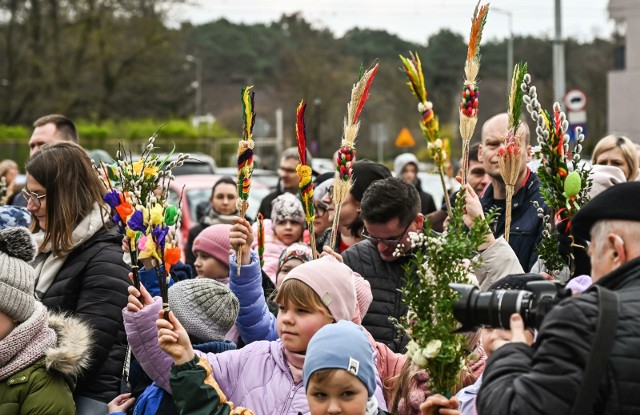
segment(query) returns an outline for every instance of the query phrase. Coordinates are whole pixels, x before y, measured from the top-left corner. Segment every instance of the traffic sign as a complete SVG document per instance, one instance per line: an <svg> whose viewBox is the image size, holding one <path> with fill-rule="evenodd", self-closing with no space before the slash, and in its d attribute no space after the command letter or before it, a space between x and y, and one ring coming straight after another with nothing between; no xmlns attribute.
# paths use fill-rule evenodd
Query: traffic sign
<svg viewBox="0 0 640 415"><path fill-rule="evenodd" d="M415 140L411 134L408 128L403 128L399 133L396 139L395 143L396 147L411 147L415 146Z"/></svg>
<svg viewBox="0 0 640 415"><path fill-rule="evenodd" d="M565 94L564 98L564 102L565 106L569 112L581 111L585 109L587 104L587 97L584 91L577 89L571 89Z"/></svg>

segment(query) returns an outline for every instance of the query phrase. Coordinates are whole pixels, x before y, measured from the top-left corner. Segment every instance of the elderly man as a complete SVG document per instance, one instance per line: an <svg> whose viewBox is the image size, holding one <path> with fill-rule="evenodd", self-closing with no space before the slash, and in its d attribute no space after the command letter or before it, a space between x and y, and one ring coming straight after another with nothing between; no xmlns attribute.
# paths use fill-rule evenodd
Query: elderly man
<svg viewBox="0 0 640 415"><path fill-rule="evenodd" d="M539 414L543 413L566 414L623 414L640 413L640 400L637 393L640 382L640 265L640 182L628 182L611 187L587 203L573 219L573 232L576 236L589 239L593 281L601 292L593 288L580 296L566 299L554 307L544 319L533 348L525 344L522 318L515 313L511 318L511 341L494 336L490 349L494 351L487 363L478 400L478 414ZM605 315L612 309L613 316L606 321L599 321L600 314ZM611 301L610 296L619 299Z"/></svg>

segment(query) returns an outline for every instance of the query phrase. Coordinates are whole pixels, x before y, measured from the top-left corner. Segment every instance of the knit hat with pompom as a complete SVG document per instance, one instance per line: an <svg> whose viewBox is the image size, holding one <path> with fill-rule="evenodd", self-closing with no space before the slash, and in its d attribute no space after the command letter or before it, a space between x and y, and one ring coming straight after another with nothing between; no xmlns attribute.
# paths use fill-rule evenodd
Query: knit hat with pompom
<svg viewBox="0 0 640 415"><path fill-rule="evenodd" d="M36 245L28 229L20 227L0 229L0 310L10 317L22 322L28 319L33 313L35 308L34 285L35 276L34 270L28 263L34 259L36 254Z"/></svg>

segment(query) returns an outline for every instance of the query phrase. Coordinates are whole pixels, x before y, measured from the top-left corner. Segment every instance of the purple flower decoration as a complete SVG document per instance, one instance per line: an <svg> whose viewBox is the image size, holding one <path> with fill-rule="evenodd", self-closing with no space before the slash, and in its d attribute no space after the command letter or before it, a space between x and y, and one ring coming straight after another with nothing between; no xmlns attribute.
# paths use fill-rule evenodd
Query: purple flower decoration
<svg viewBox="0 0 640 415"><path fill-rule="evenodd" d="M117 224L121 224L121 219L120 217L116 212L112 217L113 222Z"/></svg>
<svg viewBox="0 0 640 415"><path fill-rule="evenodd" d="M144 219L142 211L136 209L129 219L127 223L128 227L133 230L136 231L144 231L146 230L146 226L144 223Z"/></svg>
<svg viewBox="0 0 640 415"><path fill-rule="evenodd" d="M154 227L152 231L153 234L158 247L160 247L160 251L164 253L165 245L165 239L169 229L168 227Z"/></svg>
<svg viewBox="0 0 640 415"><path fill-rule="evenodd" d="M114 209L121 204L120 200L120 196L116 189L109 191L103 196L103 200L113 209Z"/></svg>

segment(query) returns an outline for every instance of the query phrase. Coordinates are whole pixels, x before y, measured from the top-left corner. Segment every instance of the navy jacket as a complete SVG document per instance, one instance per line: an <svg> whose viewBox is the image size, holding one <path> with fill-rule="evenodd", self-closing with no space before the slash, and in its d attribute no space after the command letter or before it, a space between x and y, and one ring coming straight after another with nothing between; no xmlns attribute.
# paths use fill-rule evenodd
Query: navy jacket
<svg viewBox="0 0 640 415"><path fill-rule="evenodd" d="M538 259L536 248L540 241L543 228L542 219L538 217L537 210L532 202L536 201L547 210L546 205L540 192L540 183L535 173L530 172L524 185L512 198L512 213L509 244L517 256L522 267L525 271L529 271ZM495 200L493 196L493 187L491 184L485 189L481 202L485 214L493 207L499 208L499 215L493 226L493 233L496 238L504 234L505 222L505 200Z"/></svg>

